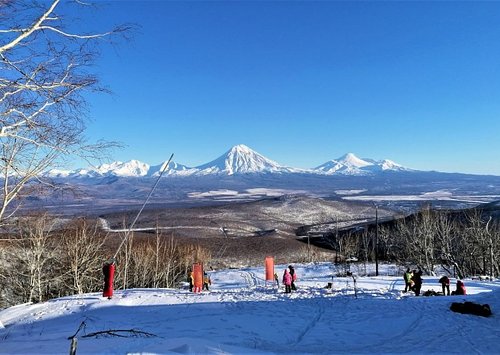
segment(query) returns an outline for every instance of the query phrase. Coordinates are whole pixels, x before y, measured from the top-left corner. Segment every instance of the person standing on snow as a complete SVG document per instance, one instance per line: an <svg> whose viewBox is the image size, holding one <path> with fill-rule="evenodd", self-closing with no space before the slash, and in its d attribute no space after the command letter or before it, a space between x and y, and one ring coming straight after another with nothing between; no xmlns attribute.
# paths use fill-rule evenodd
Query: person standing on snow
<svg viewBox="0 0 500 355"><path fill-rule="evenodd" d="M189 271L188 277L187 279L189 283L189 291L192 292L193 292L194 278L194 273L191 271Z"/></svg>
<svg viewBox="0 0 500 355"><path fill-rule="evenodd" d="M297 276L295 272L294 267L291 265L288 266L291 277L292 277L291 288L292 291L296 290L295 281L297 280Z"/></svg>
<svg viewBox="0 0 500 355"><path fill-rule="evenodd" d="M292 277L288 269L285 269L283 277L283 283L285 286L285 293L291 293Z"/></svg>
<svg viewBox="0 0 500 355"><path fill-rule="evenodd" d="M404 274L405 288L403 292L407 293L410 289L411 291L411 286L412 280L411 282L412 277L412 273L410 270L410 268L407 268L406 272Z"/></svg>
<svg viewBox="0 0 500 355"><path fill-rule="evenodd" d="M203 289L207 289L205 290L209 291L209 285L211 285L211 280L209 276L208 276L206 272L204 272L203 283Z"/></svg>
<svg viewBox="0 0 500 355"><path fill-rule="evenodd" d="M442 291L443 295L450 295L450 281L448 277L447 276L443 276L439 279L439 283L440 283L442 287ZM447 293L444 292L447 291Z"/></svg>
<svg viewBox="0 0 500 355"><path fill-rule="evenodd" d="M413 284L414 282L413 289L415 293L415 296L419 296L422 284L422 271L420 270L414 270L412 278Z"/></svg>

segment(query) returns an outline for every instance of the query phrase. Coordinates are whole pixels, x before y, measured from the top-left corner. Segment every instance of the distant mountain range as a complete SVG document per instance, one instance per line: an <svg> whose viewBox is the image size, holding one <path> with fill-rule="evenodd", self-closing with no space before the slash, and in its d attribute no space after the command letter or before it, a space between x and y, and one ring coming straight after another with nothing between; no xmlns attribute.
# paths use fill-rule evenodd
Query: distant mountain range
<svg viewBox="0 0 500 355"><path fill-rule="evenodd" d="M475 204L500 200L500 176L477 175L414 170L388 160L361 159L350 153L310 169L301 169L282 165L256 152L244 145L237 145L213 161L195 167L191 167L171 161L149 202L149 208L164 206L190 206L274 198L287 195L305 195L332 200L348 200L360 203L377 204L391 209L413 210L426 201L431 201L433 205L445 208L467 207ZM166 163L151 165L135 160L125 162L116 162L95 167L69 171L51 170L45 174L59 188L44 196L32 196L24 203L26 208L41 208L65 214L86 212L96 213L129 209L142 203L153 185L153 179L159 175ZM314 209L311 205L311 213L321 213Z"/></svg>
<svg viewBox="0 0 500 355"><path fill-rule="evenodd" d="M360 159L351 152L337 159L329 161L315 168L309 169L303 169L284 166L262 155L246 146L241 144L233 147L215 160L195 167L191 167L173 162L170 163L165 174L171 176L196 176L219 175L227 176L245 174L304 174L368 176L387 171L398 172L410 172L415 170L404 167L390 160L377 161L372 159ZM67 178L91 178L114 177L151 177L158 176L166 162L156 165L152 165L136 160L131 160L127 162L114 162L110 164L105 164L92 168L78 169L70 171L52 169L45 174L50 177Z"/></svg>

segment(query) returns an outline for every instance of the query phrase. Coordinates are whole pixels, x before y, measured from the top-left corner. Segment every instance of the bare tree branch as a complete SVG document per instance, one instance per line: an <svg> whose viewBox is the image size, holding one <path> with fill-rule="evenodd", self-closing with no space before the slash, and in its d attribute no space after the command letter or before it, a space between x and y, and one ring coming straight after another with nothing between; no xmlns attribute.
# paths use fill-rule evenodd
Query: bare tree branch
<svg viewBox="0 0 500 355"><path fill-rule="evenodd" d="M88 92L108 92L99 83L98 78L90 72L99 49L97 46L101 38L112 38L116 33L125 34L132 27L123 25L101 33L78 33L65 29L68 19L59 16L55 11L68 3L52 0L50 4L34 1L28 6L21 1L13 1L6 4L0 2L2 9L2 30L0 30L0 172L2 180L0 202L0 225L5 216L11 214L7 207L20 199L25 186L40 181L39 175L52 165L62 161L67 156L75 154L85 159L93 160L104 155L106 150L118 146L113 142L99 142L89 145L83 134L86 128L87 101L83 93ZM76 0L77 6L88 6L89 4Z"/></svg>

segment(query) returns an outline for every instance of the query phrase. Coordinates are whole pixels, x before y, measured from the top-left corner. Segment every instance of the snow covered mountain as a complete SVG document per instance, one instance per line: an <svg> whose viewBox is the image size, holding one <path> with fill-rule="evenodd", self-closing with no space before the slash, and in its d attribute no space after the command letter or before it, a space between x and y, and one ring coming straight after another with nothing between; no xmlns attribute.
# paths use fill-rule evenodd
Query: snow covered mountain
<svg viewBox="0 0 500 355"><path fill-rule="evenodd" d="M240 144L233 147L218 158L208 163L196 167L197 171L194 173L197 175L221 174L228 175L258 173L290 173L297 172L301 169L296 169L282 166L276 162L267 158L244 145Z"/></svg>
<svg viewBox="0 0 500 355"><path fill-rule="evenodd" d="M361 159L357 157L352 153L349 153L337 159L329 161L313 169L315 172L330 175L371 175L378 172L389 171L412 171L412 169L406 168L390 160L384 159L386 160L377 161L370 159Z"/></svg>
<svg viewBox="0 0 500 355"><path fill-rule="evenodd" d="M49 170L46 174L46 176L54 178L88 178L107 177L111 176L118 177L146 177L157 176L160 174L161 170L167 162L164 162L158 165L150 166L149 164L141 162L137 160L131 160L127 162L121 162L119 161L108 164L103 164L96 167L90 167L82 169L78 169L71 171L55 169ZM170 162L166 174L181 174L189 169L188 167L174 162Z"/></svg>
<svg viewBox="0 0 500 355"><path fill-rule="evenodd" d="M371 175L387 171L413 171L389 160L376 161L369 159L360 159L353 154L349 153L335 160L329 161L313 169L302 169L284 166L258 153L245 145L241 144L233 147L216 159L196 167L190 167L174 162L169 163L166 175L173 176L228 176L246 174L292 174L297 173L301 174L328 175ZM89 178L112 177L152 177L157 176L166 162L153 166L137 160L131 160L127 162L118 161L108 164L103 164L96 167L92 167L70 171L53 169L47 172L47 176L56 178Z"/></svg>

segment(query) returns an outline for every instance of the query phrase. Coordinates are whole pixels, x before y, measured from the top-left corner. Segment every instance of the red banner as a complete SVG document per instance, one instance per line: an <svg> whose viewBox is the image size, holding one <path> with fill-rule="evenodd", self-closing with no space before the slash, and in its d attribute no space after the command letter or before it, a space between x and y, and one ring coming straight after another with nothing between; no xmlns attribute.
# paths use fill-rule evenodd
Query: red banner
<svg viewBox="0 0 500 355"><path fill-rule="evenodd" d="M196 263L194 264L193 265L193 271L194 283L193 292L201 292L203 284L203 267L201 263Z"/></svg>
<svg viewBox="0 0 500 355"><path fill-rule="evenodd" d="M104 282L104 284L103 297L107 297L111 299L113 295L113 284L115 269L115 264L106 262L103 266Z"/></svg>
<svg viewBox="0 0 500 355"><path fill-rule="evenodd" d="M275 280L274 275L274 258L269 256L265 258L265 269L266 267L265 274L265 280L268 281L273 281Z"/></svg>

